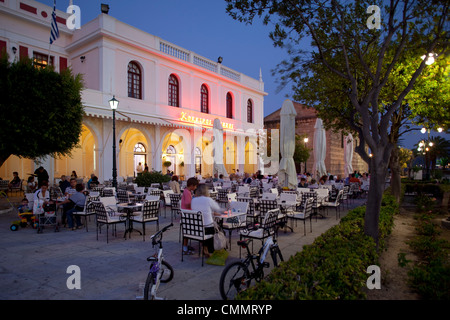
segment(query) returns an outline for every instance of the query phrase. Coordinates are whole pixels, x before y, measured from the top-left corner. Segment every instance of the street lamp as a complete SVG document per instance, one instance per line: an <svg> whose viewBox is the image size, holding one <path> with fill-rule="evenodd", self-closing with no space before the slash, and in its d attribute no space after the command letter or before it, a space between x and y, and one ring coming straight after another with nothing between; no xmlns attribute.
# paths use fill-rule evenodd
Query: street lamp
<svg viewBox="0 0 450 320"><path fill-rule="evenodd" d="M305 148L307 148L307 144L309 140L308 137L306 137L304 138ZM307 161L306 159L304 164L305 168L304 172L307 173Z"/></svg>
<svg viewBox="0 0 450 320"><path fill-rule="evenodd" d="M115 112L118 106L119 102L119 101L115 99L115 95L109 102L110 107L113 111L113 169L112 176L113 178L112 185L116 190L117 192L117 176L116 155L116 147L115 126Z"/></svg>

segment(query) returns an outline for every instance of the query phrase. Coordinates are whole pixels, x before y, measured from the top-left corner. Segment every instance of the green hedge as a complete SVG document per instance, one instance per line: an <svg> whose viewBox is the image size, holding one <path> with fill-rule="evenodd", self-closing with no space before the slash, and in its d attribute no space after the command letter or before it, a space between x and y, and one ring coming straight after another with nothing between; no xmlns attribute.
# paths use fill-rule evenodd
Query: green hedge
<svg viewBox="0 0 450 320"><path fill-rule="evenodd" d="M267 278L239 295L237 299L248 300L261 300L265 299L286 300L296 299L307 300L365 299L366 295L364 290L369 275L366 271L368 266L378 264L378 254L375 243L372 238L364 235L364 223L365 205L352 210L343 218L339 224L331 228L315 240L313 244L304 246L302 251L293 256L288 260L273 270ZM393 215L398 212L399 206L392 195L384 193L380 215L380 245L383 246L383 241L391 231L393 227Z"/></svg>

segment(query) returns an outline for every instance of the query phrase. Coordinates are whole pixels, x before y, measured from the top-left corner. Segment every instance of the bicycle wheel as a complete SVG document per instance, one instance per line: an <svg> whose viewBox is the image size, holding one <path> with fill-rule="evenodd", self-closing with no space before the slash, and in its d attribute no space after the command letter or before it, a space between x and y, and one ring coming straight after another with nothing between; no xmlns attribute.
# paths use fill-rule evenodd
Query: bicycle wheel
<svg viewBox="0 0 450 320"><path fill-rule="evenodd" d="M172 280L174 275L174 271L171 265L164 260L162 262L162 272L160 280L161 283L166 283Z"/></svg>
<svg viewBox="0 0 450 320"><path fill-rule="evenodd" d="M154 298L155 297L151 297L151 290L153 286L154 282L154 278L152 273L150 272L149 272L147 277L144 289L144 300L149 300L149 297L152 301Z"/></svg>
<svg viewBox="0 0 450 320"><path fill-rule="evenodd" d="M242 262L238 261L227 266L223 271L220 280L220 292L222 299L227 300L231 300L235 298L237 294L247 289L250 285L251 281L250 274L246 265Z"/></svg>
<svg viewBox="0 0 450 320"><path fill-rule="evenodd" d="M280 263L282 261L284 261L281 251L278 246L271 248L271 254L274 265L274 266L278 267L279 266L278 257L279 256Z"/></svg>

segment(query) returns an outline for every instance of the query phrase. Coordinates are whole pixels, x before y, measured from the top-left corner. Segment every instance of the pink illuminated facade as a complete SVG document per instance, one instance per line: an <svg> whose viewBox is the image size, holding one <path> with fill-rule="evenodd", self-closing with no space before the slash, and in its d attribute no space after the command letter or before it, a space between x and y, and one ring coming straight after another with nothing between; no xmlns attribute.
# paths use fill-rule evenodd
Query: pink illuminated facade
<svg viewBox="0 0 450 320"><path fill-rule="evenodd" d="M101 181L112 177L112 113L107 102L114 96L120 102L116 114L116 134L118 174L121 178L134 176L139 162L164 173L169 170L180 176L189 177L198 174L203 176L212 175L212 124L217 117L224 127L224 161L228 174L237 169L241 172L255 172L259 167L256 154L256 131L263 128L264 86L262 79L254 79L211 60L126 24L104 13L74 31L68 29L65 24L68 14L57 11L60 36L49 48L50 20L52 8L35 1L25 0L0 0L0 49L8 51L11 60L24 56L44 60L49 54L56 71L69 67L76 73L83 74L85 86L82 95L85 112L80 147L74 151L72 157L61 159L45 158L41 162L53 179L76 171L79 177L87 177L94 172ZM18 171L20 177L26 178L26 173L34 171L35 163L13 156L0 169L0 176L5 179L12 175L12 171Z"/></svg>

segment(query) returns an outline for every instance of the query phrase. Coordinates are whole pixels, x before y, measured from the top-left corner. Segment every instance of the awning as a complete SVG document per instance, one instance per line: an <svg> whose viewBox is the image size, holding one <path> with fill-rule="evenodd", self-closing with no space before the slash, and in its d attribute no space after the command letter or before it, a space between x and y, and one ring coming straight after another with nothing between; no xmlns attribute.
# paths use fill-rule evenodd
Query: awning
<svg viewBox="0 0 450 320"><path fill-rule="evenodd" d="M173 126L173 124L167 120L156 117L149 115L134 113L130 112L116 111L116 120L133 122L135 123L150 124L164 126ZM113 115L111 109L89 106L84 106L84 110L87 116L95 117L99 118L112 119Z"/></svg>

